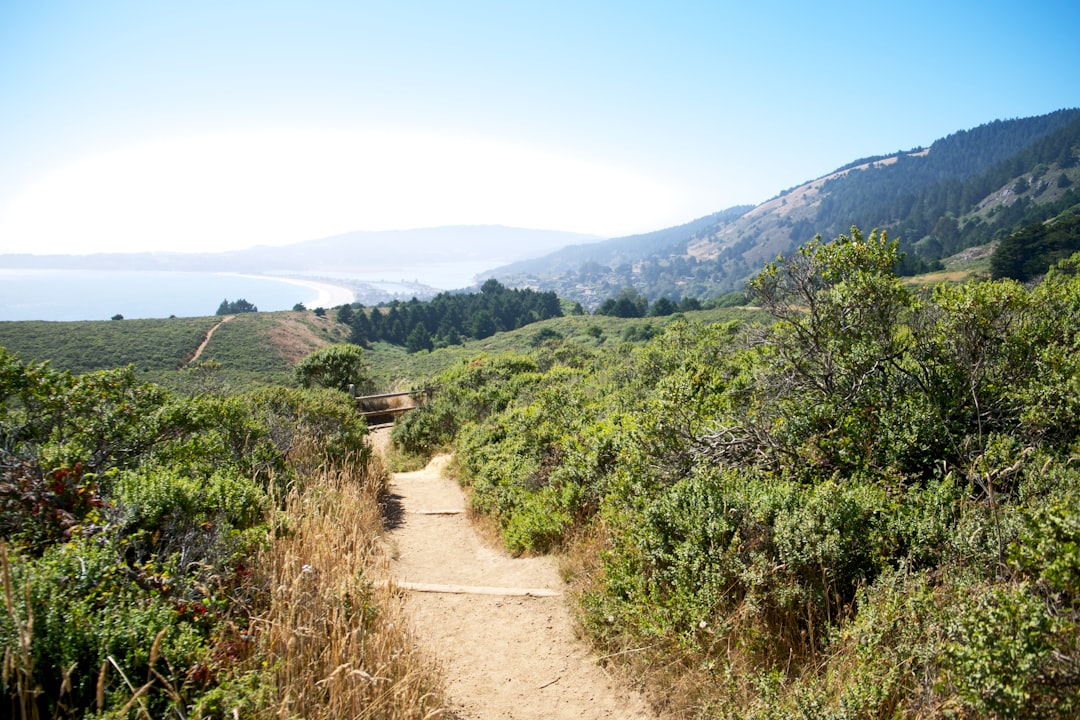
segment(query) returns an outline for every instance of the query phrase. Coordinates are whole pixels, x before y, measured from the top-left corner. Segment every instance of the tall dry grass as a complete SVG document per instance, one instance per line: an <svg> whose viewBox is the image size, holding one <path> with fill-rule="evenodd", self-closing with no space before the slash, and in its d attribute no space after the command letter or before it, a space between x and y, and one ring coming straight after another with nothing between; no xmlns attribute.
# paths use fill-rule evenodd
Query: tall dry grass
<svg viewBox="0 0 1080 720"><path fill-rule="evenodd" d="M420 649L387 582L386 556L378 544L382 521L378 500L386 485L386 472L374 458L363 465L322 469L288 497L283 515L257 565L263 583L270 588L269 608L254 621L255 650L252 660L274 676L275 696L261 711L262 717L321 719L371 718L401 720L447 717L436 666Z"/></svg>

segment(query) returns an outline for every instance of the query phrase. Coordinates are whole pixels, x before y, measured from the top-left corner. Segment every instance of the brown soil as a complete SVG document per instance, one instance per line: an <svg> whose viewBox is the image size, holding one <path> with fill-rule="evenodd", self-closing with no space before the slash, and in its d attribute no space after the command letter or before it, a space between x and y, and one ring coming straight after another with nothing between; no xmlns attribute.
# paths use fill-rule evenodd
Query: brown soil
<svg viewBox="0 0 1080 720"><path fill-rule="evenodd" d="M267 336L269 342L289 365L294 365L310 353L327 344L345 340L341 331L345 326L338 326L326 318L304 317L305 313L284 314L268 331ZM329 335L319 335L318 329L329 330Z"/></svg>
<svg viewBox="0 0 1080 720"><path fill-rule="evenodd" d="M188 362L193 363L197 360L205 350L208 345L213 334L220 326L234 319L235 315L227 315L220 321L209 329L203 340L197 348Z"/></svg>
<svg viewBox="0 0 1080 720"><path fill-rule="evenodd" d="M654 718L642 696L623 686L601 668L590 648L576 636L555 561L552 557L513 558L482 543L467 520L463 493L456 483L443 475L447 457L434 459L423 471L395 474L387 507L388 542L391 558L390 569L418 638L434 653L443 668L454 717L468 720L544 718L548 720L617 718L619 720Z"/></svg>

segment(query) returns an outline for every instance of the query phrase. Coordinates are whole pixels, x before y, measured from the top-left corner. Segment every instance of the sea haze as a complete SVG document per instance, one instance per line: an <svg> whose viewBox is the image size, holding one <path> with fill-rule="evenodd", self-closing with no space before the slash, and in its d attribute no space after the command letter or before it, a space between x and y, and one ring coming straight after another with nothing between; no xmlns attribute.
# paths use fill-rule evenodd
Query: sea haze
<svg viewBox="0 0 1080 720"><path fill-rule="evenodd" d="M63 321L80 320L107 320L119 313L126 318L151 318L207 316L214 314L223 299L245 299L265 311L286 310L301 302L313 308L321 295L317 289L275 279L213 273L131 271L5 269L0 269L0 321L33 320Z"/></svg>

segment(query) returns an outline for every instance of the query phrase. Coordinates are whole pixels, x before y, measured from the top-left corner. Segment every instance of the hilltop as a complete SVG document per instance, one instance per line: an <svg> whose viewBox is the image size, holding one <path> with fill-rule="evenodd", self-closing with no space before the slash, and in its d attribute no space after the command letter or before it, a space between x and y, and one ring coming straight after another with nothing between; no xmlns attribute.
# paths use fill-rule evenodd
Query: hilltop
<svg viewBox="0 0 1080 720"><path fill-rule="evenodd" d="M702 299L741 289L744 282L766 262L819 234L828 239L849 231L853 225L864 229L881 228L899 239L906 257L897 271L908 275L941 268L940 261L968 248L999 241L1028 224L1050 220L1080 203L1080 109L1067 109L1037 117L992 122L936 140L928 146L852 161L825 175L784 191L756 207L737 206L686 224L646 235L615 239L581 248L569 248L532 261L505 266L484 274L510 285L549 290L593 308L623 287L633 287L651 299L694 297Z"/></svg>

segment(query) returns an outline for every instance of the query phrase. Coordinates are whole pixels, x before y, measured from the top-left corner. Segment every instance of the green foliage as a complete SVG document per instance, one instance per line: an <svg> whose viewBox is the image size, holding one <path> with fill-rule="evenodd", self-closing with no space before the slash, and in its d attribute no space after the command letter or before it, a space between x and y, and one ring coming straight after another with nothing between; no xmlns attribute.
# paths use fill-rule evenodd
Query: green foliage
<svg viewBox="0 0 1080 720"><path fill-rule="evenodd" d="M224 315L255 312L259 312L256 306L242 298L231 302L227 299L224 299L218 308L215 314L220 316Z"/></svg>
<svg viewBox="0 0 1080 720"><path fill-rule="evenodd" d="M1056 718L1073 716L1080 706L1074 689L1080 679L1074 659L1065 654L1066 662L1061 664L1060 649L1055 647L1057 623L1044 602L1028 585L986 588L958 604L951 614L949 641L945 648L944 663L947 676L965 702L979 715L1003 718ZM1066 642L1074 640L1077 629L1073 623Z"/></svg>
<svg viewBox="0 0 1080 720"><path fill-rule="evenodd" d="M292 382L291 365L270 339L270 332L274 325L266 313L239 315L231 321L220 325L215 329L213 337L201 356L200 360L217 362L229 374L253 374L262 382Z"/></svg>
<svg viewBox="0 0 1080 720"><path fill-rule="evenodd" d="M547 327L543 328L533 335L530 345L534 347L538 347L549 341L558 341L564 339L562 334L552 328Z"/></svg>
<svg viewBox="0 0 1080 720"><path fill-rule="evenodd" d="M551 292L540 293L530 289L508 289L492 278L481 287L481 292L468 294L442 293L425 303L414 298L404 303L397 301L365 311L361 310L351 316L352 342L364 345L380 341L406 346L410 354L435 347L461 344L466 337L478 339L488 338L497 332L513 330L535 322L561 316L563 312L559 299Z"/></svg>
<svg viewBox="0 0 1080 720"><path fill-rule="evenodd" d="M1080 213L1075 208L1072 213L1046 223L1040 222L1027 225L1004 239L996 248L991 258L990 270L994 278L1012 278L1023 282L1042 274L1057 262L1067 258L1080 249Z"/></svg>
<svg viewBox="0 0 1080 720"><path fill-rule="evenodd" d="M627 287L620 291L618 295L603 302L595 313L601 315L609 315L624 318L641 318L647 314L649 302L646 297L633 288Z"/></svg>
<svg viewBox="0 0 1080 720"><path fill-rule="evenodd" d="M535 383L538 369L535 359L520 355L507 354L489 358L475 359L449 369L436 378L433 384L438 388L432 400L408 414L395 425L392 435L394 443L407 453L428 456L436 450L447 446L466 422L481 420L504 409L523 391Z"/></svg>
<svg viewBox="0 0 1080 720"><path fill-rule="evenodd" d="M351 384L362 390L371 385L366 374L362 348L352 344L335 344L321 347L305 357L295 366L295 377L300 386L305 388L320 387L345 391Z"/></svg>
<svg viewBox="0 0 1080 720"><path fill-rule="evenodd" d="M243 395L176 396L158 386L139 384L131 368L75 375L41 364L23 364L0 348L0 572L4 580L5 610L0 615L0 636L5 652L5 672L0 687L12 709L20 703L26 716L83 717L93 709L117 714L138 692L139 707L152 718L184 713L220 685L239 691L231 679L232 666L249 651L248 624L261 601L252 583L251 554L265 539L269 514L289 485L302 482L312 468L348 458L362 464L367 460L366 427L348 398L336 391L268 387Z"/></svg>
<svg viewBox="0 0 1080 720"><path fill-rule="evenodd" d="M434 346L430 335L423 325L418 323L412 330L406 339L406 351L410 353L420 352L424 350L431 351Z"/></svg>
<svg viewBox="0 0 1080 720"><path fill-rule="evenodd" d="M415 451L452 445L475 508L497 519L507 546L515 552L547 551L581 535L605 539L582 600L586 627L612 655L638 661L646 673L678 662L703 674L691 706L715 708L721 717L1050 717L1074 714L1080 663L1078 525L1080 418L1080 255L1060 263L1034 288L1003 280L911 291L895 275L901 248L883 234L853 231L829 243L816 240L766 266L747 289L772 322L706 325L678 319L643 346L617 345L595 353L597 337L583 332L593 345L550 344L508 365L484 357L439 376L440 397L395 430L395 438Z"/></svg>
<svg viewBox="0 0 1080 720"><path fill-rule="evenodd" d="M218 321L214 318L174 318L165 320L144 320L68 322L0 322L0 345L27 362L50 361L54 367L79 373L134 364L138 371L169 371L178 369L192 356L210 328Z"/></svg>

